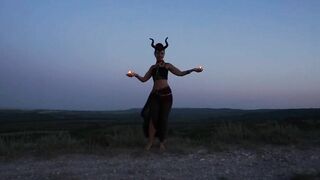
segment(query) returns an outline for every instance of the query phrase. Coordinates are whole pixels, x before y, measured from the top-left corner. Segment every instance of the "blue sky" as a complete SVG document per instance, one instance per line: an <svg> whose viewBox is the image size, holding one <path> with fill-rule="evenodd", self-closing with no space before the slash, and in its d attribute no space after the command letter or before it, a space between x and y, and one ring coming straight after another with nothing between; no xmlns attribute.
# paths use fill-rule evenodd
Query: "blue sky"
<svg viewBox="0 0 320 180"><path fill-rule="evenodd" d="M135 79L126 78L125 74L130 68L143 76L155 60L149 38L154 38L156 42L164 42L165 37L169 37L169 47L166 52L165 60L184 70L201 65L206 69L201 73L193 73L184 77L169 76L169 82L174 94L174 107L240 108L245 109L268 108L299 108L320 107L320 20L320 1L316 0L301 1L297 0L221 1L136 1L89 1L73 0L63 1L35 0L31 1L17 0L0 0L0 108L31 108L87 110L106 110L125 109L143 106L152 87L152 80L142 83Z"/></svg>

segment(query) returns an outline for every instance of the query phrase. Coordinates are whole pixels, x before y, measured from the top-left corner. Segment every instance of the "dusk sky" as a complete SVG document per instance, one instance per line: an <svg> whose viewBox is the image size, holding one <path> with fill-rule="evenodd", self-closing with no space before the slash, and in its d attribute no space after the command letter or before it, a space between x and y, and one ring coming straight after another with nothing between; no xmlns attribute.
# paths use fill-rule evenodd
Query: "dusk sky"
<svg viewBox="0 0 320 180"><path fill-rule="evenodd" d="M128 78L125 74L130 69L143 76L155 60L149 38L154 38L156 42L164 43L164 39L168 37L169 46L166 52L165 60L173 64L182 71L202 65L205 70L201 73L194 73L180 78L169 73L169 83L173 92L173 107L220 108L258 109L265 108L320 108L320 0L246 0L208 1L163 0L159 1L117 0L112 1L76 0L57 1L53 0L0 0L0 108L45 109L86 110L119 110L133 108L142 108L153 85L152 79L143 84L135 78Z"/></svg>

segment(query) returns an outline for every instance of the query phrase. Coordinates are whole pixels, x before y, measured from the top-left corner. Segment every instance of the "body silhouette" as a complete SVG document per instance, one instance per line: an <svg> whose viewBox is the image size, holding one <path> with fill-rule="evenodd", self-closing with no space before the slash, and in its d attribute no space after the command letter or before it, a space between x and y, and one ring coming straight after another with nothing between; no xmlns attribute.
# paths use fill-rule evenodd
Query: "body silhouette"
<svg viewBox="0 0 320 180"><path fill-rule="evenodd" d="M168 126L168 119L171 109L173 100L171 90L167 80L168 80L168 71L177 76L184 76L193 72L201 72L204 70L200 67L191 69L184 71L179 70L179 69L170 63L165 62L164 58L165 54L165 50L168 46L167 37L165 40L166 45L164 46L160 42L154 45L154 41L151 37L150 39L152 41L151 45L154 49L154 55L156 59L156 63L151 66L144 76L140 76L140 75L132 71L128 72L127 76L131 77L135 77L142 82L146 82L152 77L154 82L152 90L141 112L141 115L144 119L143 127L144 135L148 138L148 142L145 147L146 151L150 149L154 143L155 137L158 137L160 142L160 150L163 151L166 149L165 142L166 142Z"/></svg>

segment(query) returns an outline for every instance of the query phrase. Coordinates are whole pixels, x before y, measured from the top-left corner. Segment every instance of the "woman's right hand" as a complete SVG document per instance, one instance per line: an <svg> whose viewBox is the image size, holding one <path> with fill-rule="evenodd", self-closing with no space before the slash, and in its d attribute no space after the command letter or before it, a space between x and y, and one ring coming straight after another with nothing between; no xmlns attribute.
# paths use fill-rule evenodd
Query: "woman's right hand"
<svg viewBox="0 0 320 180"><path fill-rule="evenodd" d="M137 74L136 73L132 71L128 71L128 73L126 75L129 77L135 77Z"/></svg>

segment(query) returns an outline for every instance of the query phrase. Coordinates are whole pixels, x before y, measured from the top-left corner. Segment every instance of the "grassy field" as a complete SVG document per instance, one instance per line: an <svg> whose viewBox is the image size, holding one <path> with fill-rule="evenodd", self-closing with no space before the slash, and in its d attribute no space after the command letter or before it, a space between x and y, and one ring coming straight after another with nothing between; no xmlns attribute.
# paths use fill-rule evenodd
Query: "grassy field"
<svg viewBox="0 0 320 180"><path fill-rule="evenodd" d="M123 148L142 148L146 142L142 130L142 120L139 116L139 110L135 109L126 111L105 111L101 112L95 111L59 111L37 110L32 111L12 110L4 110L0 111L0 156L7 157L14 157L28 153L39 155L46 155L69 152L94 153L101 153ZM320 109L273 110L253 110L211 109L174 109L170 118L168 138L168 146L176 152L183 153L185 149L197 147L205 147L210 150L215 151L220 151L234 145L253 148L265 145L293 145L299 147L320 146Z"/></svg>

